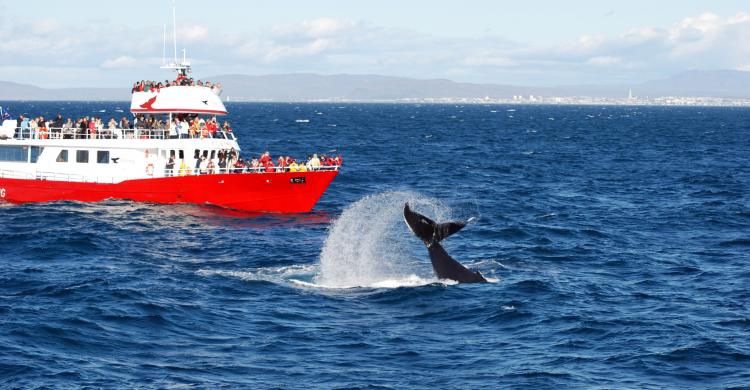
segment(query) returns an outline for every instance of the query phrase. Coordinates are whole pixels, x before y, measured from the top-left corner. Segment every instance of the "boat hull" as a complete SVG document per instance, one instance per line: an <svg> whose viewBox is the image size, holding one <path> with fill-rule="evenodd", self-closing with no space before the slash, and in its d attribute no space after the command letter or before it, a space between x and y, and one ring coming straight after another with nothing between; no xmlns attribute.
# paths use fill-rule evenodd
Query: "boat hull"
<svg viewBox="0 0 750 390"><path fill-rule="evenodd" d="M245 211L284 213L299 213L311 211L321 196L338 173L338 171L316 171L310 172L256 173L196 175L128 180L116 184L4 178L0 178L0 199L12 203L45 202L66 200L71 201L94 202L110 199L117 199L166 204L188 203L193 204L209 204L227 208Z"/></svg>

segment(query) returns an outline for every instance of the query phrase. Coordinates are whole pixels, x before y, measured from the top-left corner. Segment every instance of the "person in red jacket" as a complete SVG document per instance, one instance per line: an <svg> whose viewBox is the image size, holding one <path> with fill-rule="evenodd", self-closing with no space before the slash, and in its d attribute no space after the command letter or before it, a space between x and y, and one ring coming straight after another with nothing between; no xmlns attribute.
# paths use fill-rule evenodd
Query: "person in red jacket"
<svg viewBox="0 0 750 390"><path fill-rule="evenodd" d="M211 120L206 124L206 127L209 133L211 138L215 138L216 133L218 129L218 126L215 118Z"/></svg>
<svg viewBox="0 0 750 390"><path fill-rule="evenodd" d="M265 172L269 173L274 172L275 172L275 167L273 161L270 160L270 159L263 165L265 168Z"/></svg>
<svg viewBox="0 0 750 390"><path fill-rule="evenodd" d="M269 152L267 151L265 151L260 158L259 161L261 164L261 165L265 166L268 162L272 162L272 160Z"/></svg>
<svg viewBox="0 0 750 390"><path fill-rule="evenodd" d="M286 159L284 156L280 156L277 161L278 171L281 172L285 172L287 166Z"/></svg>

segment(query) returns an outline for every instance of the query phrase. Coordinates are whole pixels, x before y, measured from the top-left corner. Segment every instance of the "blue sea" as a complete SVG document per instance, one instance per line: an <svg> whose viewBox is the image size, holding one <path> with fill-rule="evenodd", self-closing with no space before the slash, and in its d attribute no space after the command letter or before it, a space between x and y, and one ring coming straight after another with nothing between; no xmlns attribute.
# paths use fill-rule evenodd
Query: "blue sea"
<svg viewBox="0 0 750 390"><path fill-rule="evenodd" d="M377 389L618 388L750 388L750 109L693 107L328 104L229 104L230 118L246 156L264 151L301 157L314 153L342 154L345 166L311 214L259 215L194 205L161 205L124 202L0 205L0 388ZM486 284L457 284L436 280L424 245L406 228L401 215L404 203L439 221L474 219L466 228L442 243L453 257L492 280ZM4 102L14 114L118 117L128 114L128 103Z"/></svg>

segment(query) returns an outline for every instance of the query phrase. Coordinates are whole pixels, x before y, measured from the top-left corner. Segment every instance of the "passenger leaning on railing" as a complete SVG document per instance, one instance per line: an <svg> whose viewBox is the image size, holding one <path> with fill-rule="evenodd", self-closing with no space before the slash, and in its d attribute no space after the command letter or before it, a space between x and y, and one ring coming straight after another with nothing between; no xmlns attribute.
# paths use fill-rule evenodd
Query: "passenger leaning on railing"
<svg viewBox="0 0 750 390"><path fill-rule="evenodd" d="M42 139L48 139L49 137L47 125L47 123L44 119L44 117L40 117L36 119L37 127L37 137L35 138Z"/></svg>
<svg viewBox="0 0 750 390"><path fill-rule="evenodd" d="M310 170L317 170L320 168L321 164L320 160L317 155L318 154L313 154L313 156L309 158L307 163L306 165L309 171Z"/></svg>
<svg viewBox="0 0 750 390"><path fill-rule="evenodd" d="M61 138L62 129L64 125L64 121L62 115L58 114L51 124L51 128L52 138L58 139Z"/></svg>
<svg viewBox="0 0 750 390"><path fill-rule="evenodd" d="M221 83L204 82L200 80L196 81L181 74L180 73L174 81L166 80L163 82L159 82L146 80L142 80L133 84L131 91L132 93L139 92L160 92L162 88L165 88L173 86L201 86L209 88L217 95L221 93L222 86Z"/></svg>
<svg viewBox="0 0 750 390"><path fill-rule="evenodd" d="M78 121L78 133L76 138L84 138L82 139L88 138L89 132L89 119L86 117L84 117Z"/></svg>
<svg viewBox="0 0 750 390"><path fill-rule="evenodd" d="M37 139L38 129L38 123L36 118L29 120L29 124L31 136L31 138Z"/></svg>
<svg viewBox="0 0 750 390"><path fill-rule="evenodd" d="M98 129L97 119L92 117L89 121L88 124L88 128L89 138L94 139L98 138L97 137Z"/></svg>
<svg viewBox="0 0 750 390"><path fill-rule="evenodd" d="M61 130L62 134L62 138L67 139L72 139L74 136L74 125L71 118L67 118L66 122L63 125Z"/></svg>
<svg viewBox="0 0 750 390"><path fill-rule="evenodd" d="M112 117L106 123L99 117L82 117L74 121L69 117L66 122L59 113L55 119L48 121L43 117L27 118L21 115L17 118L14 138L21 139L27 138L38 139L114 139L126 138L131 139L137 136L144 139L191 138L220 138L235 139L230 135L231 129L229 123L225 121L221 129L223 133L219 135L219 125L215 117L207 120L193 114L180 114L173 118L172 122L159 119L152 115L146 116L140 113L134 118L132 123L124 116L118 121Z"/></svg>

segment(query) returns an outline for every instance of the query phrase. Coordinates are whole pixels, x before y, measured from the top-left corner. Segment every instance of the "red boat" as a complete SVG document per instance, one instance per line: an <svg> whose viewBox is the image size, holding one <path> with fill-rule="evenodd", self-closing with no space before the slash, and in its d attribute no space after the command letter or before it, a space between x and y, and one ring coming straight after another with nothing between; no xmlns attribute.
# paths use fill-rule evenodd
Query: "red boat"
<svg viewBox="0 0 750 390"><path fill-rule="evenodd" d="M339 171L341 158L319 158L316 154L309 160L297 162L286 158L279 165L266 154L257 160L245 161L241 159L240 148L232 130L214 125L217 116L227 115L227 111L220 98L221 85L198 84L189 77L190 65L183 57L183 62L163 66L177 71L177 79L164 85L142 83L133 87L131 111L135 116L133 126L105 126L100 123L87 127L65 124L57 128L53 122L40 123L28 120L6 119L0 128L0 200L16 203L66 200L92 202L108 199L122 199L143 202L208 204L245 211L287 213L310 212ZM161 117L166 125L155 127L156 117Z"/></svg>

